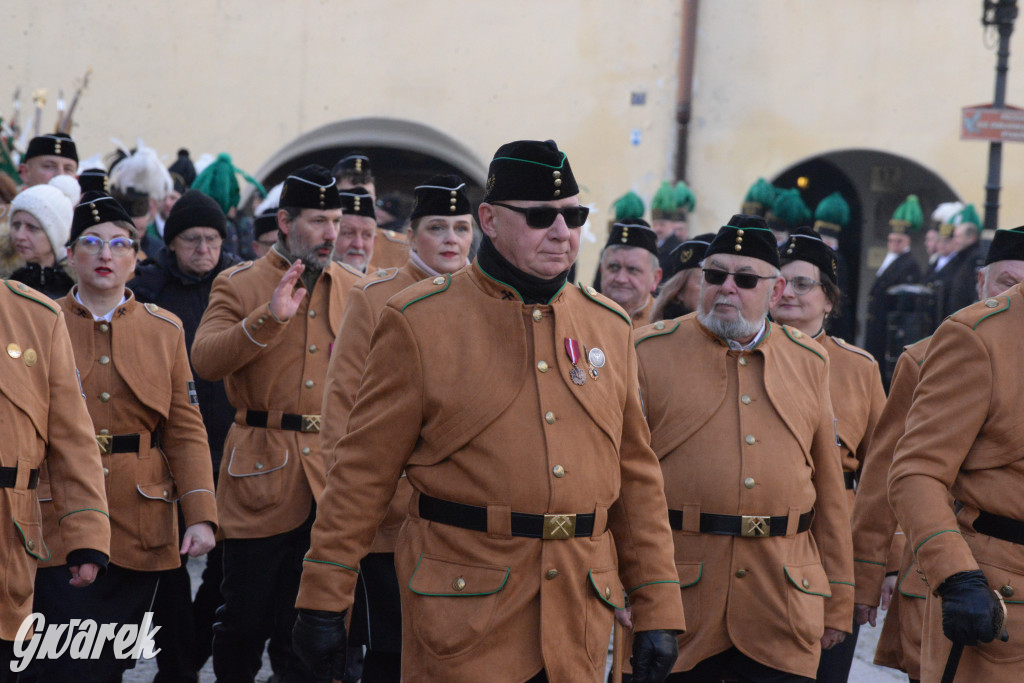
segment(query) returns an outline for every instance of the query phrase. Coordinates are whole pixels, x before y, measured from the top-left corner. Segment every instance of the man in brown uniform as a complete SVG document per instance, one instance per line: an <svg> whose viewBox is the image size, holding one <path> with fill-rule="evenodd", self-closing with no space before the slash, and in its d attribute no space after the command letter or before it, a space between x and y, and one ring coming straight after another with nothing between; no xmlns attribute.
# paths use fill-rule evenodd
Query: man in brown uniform
<svg viewBox="0 0 1024 683"><path fill-rule="evenodd" d="M601 256L600 271L603 293L617 303L630 314L633 326L640 327L649 323L654 300L652 294L661 282L662 270L659 264L657 235L643 219L623 219L613 224L605 247Z"/></svg>
<svg viewBox="0 0 1024 683"><path fill-rule="evenodd" d="M1024 534L1024 500L1019 496L1024 424L1020 419L1019 394L1024 375L1017 351L1024 318L1024 297L1019 283L1004 293L964 308L946 320L931 338L907 421L906 433L899 442L889 474L889 498L928 587L924 619L921 665L921 680L937 680L944 670L952 645L971 645L962 654L957 681L1018 681L1024 648L1019 634L1024 633L1024 617L1014 593L1024 574L1020 560ZM1013 636L1009 642L991 642L1004 634L1000 627L1005 608L1007 632Z"/></svg>
<svg viewBox="0 0 1024 683"><path fill-rule="evenodd" d="M358 566L385 514L403 469L414 490L410 512L397 540L396 563L402 591L403 679L414 681L600 681L603 677L614 610L628 590L638 633L634 650L636 681L661 681L675 658L675 634L685 627L671 555L663 486L640 408L628 317L608 299L565 283L588 211L578 203L578 187L565 154L552 142L518 141L500 147L492 161L480 221L485 236L476 263L455 273L425 280L392 297L380 316L346 435L332 446L337 459L322 497L299 593L294 643L322 680L340 677L344 611L350 607Z"/></svg>
<svg viewBox="0 0 1024 683"><path fill-rule="evenodd" d="M661 461L674 536L676 562L689 629L681 639L673 681L719 681L726 670L745 680L806 681L815 677L820 651L842 640L852 621L853 593L849 516L829 394L828 359L821 346L800 331L766 321L765 316L784 290L774 236L761 217L736 215L719 232L705 255L698 314L636 330L641 395L651 430L651 445Z"/></svg>
<svg viewBox="0 0 1024 683"><path fill-rule="evenodd" d="M259 668L264 644L271 632L278 603L293 604L301 568L301 557L307 551L315 501L324 487L325 468L318 446L319 416L327 365L348 291L357 278L331 260L341 215L340 199L332 177L323 167L307 166L290 175L284 183L278 214L280 240L266 256L222 272L213 285L210 301L191 347L195 372L211 382L223 378L228 397L238 413L227 437L217 493L219 515L224 542L224 601L214 633L214 667L219 680L252 680ZM311 680L296 659L286 680ZM293 620L291 607L283 612Z"/></svg>
<svg viewBox="0 0 1024 683"><path fill-rule="evenodd" d="M0 517L4 526L3 583L0 593L0 681L17 680L9 667L18 630L33 610L33 588L37 560L50 557L42 535L40 508L36 491L40 466L45 462L49 470L53 504L61 520L59 532L73 578L73 586L89 586L108 562L110 533L100 454L82 393L63 313L55 304L25 285L6 281L0 282L0 328L4 335L3 369L0 373L0 422L4 427L0 451Z"/></svg>

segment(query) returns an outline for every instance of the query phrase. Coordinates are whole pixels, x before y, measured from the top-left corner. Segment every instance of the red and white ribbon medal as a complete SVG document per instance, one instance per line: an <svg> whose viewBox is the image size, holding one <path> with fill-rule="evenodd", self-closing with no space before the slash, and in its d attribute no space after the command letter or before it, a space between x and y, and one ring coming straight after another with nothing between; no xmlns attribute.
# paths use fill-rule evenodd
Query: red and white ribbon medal
<svg viewBox="0 0 1024 683"><path fill-rule="evenodd" d="M586 374L578 366L578 362L581 356L580 347L579 342L573 339L568 338L564 338L564 343L566 352L573 366L570 372L570 378L575 385L583 385L586 381Z"/></svg>

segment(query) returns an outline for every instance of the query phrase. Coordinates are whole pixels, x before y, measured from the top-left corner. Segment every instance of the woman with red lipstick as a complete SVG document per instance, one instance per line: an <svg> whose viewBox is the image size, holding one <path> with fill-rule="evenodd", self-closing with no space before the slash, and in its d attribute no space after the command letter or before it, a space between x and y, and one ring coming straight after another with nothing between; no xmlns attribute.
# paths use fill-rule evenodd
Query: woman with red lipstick
<svg viewBox="0 0 1024 683"><path fill-rule="evenodd" d="M770 310L772 318L815 339L828 351L830 362L830 390L836 421L836 439L839 444L851 515L856 478L870 443L870 439L885 401L885 395L877 362L866 351L824 333L825 320L837 310L841 294L838 285L838 262L835 253L810 227L797 228L780 250L782 275L786 281L784 292L778 304ZM849 673L859 628L854 621L851 636L835 647L823 651L817 681L845 681Z"/></svg>
<svg viewBox="0 0 1024 683"><path fill-rule="evenodd" d="M75 210L70 232L68 261L78 276L78 285L57 302L64 311L82 387L100 451L111 527L110 557L107 572L86 589L72 589L46 474L41 476L38 495L42 504L44 532L50 555L48 562L40 562L34 611L43 613L48 623L69 623L70 619L93 619L98 623L140 624L152 601L160 571L180 566L180 554L201 555L213 548L217 514L210 456L179 318L152 304L139 304L125 284L134 272L139 248L136 229L125 210L107 193L89 192ZM72 660L69 654L57 660L35 660L28 680L120 680L121 672L134 661L116 660L113 647L102 648L99 660ZM177 524L179 504L187 526L179 550Z"/></svg>
<svg viewBox="0 0 1024 683"><path fill-rule="evenodd" d="M373 329L387 301L392 295L421 280L453 273L466 265L475 227L470 203L464 192L465 184L458 175L444 175L435 177L414 189L415 203L410 218L410 260L400 268L378 269L355 283L350 293L328 370L323 413L332 417L324 422L321 432L321 443L330 444L343 436L369 350ZM403 478L398 487L387 516L379 528L370 552L361 564L360 583L357 587L349 644L367 644L363 672L364 680L399 681L401 655L401 614L398 585L394 564L395 542L408 508L411 488ZM328 469L333 463L333 453L327 448Z"/></svg>

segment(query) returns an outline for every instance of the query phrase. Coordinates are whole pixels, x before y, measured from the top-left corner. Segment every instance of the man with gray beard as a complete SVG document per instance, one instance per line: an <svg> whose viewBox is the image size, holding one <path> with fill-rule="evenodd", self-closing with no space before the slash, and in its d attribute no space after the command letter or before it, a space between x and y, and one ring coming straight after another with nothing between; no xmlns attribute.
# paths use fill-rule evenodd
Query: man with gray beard
<svg viewBox="0 0 1024 683"><path fill-rule="evenodd" d="M774 237L763 218L737 214L719 231L704 257L698 314L655 323L634 332L641 394L651 435L651 445L661 463L675 547L675 557L688 629L679 639L679 656L669 681L718 681L727 673L744 680L811 681L816 674L820 652L842 641L852 622L853 596L851 534L828 382L829 359L823 348L798 330L767 321L768 309L780 299L785 287Z"/></svg>

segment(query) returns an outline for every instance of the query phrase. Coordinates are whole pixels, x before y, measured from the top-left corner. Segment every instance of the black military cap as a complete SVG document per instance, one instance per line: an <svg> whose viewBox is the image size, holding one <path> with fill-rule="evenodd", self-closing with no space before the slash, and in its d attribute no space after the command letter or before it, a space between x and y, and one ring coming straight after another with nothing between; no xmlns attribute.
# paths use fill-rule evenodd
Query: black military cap
<svg viewBox="0 0 1024 683"><path fill-rule="evenodd" d="M730 219L729 224L721 228L708 248L704 258L707 258L717 253L747 256L765 261L776 267L780 266L779 254L774 235L763 217L751 215L737 214Z"/></svg>
<svg viewBox="0 0 1024 683"><path fill-rule="evenodd" d="M680 265L676 272L687 269L699 267L700 263L705 257L705 255L711 243L715 237L715 233L705 233L683 242L675 247L671 253L678 258Z"/></svg>
<svg viewBox="0 0 1024 683"><path fill-rule="evenodd" d="M35 137L30 142L22 160L26 161L34 157L48 155L60 156L78 162L77 148L71 137L65 133L54 133Z"/></svg>
<svg viewBox="0 0 1024 683"><path fill-rule="evenodd" d="M337 177L341 175L371 173L369 157L361 152L353 152L344 157L336 163L332 169L332 174Z"/></svg>
<svg viewBox="0 0 1024 683"><path fill-rule="evenodd" d="M370 194L367 189L361 186L339 191L341 206L344 215L357 215L371 218L376 221L375 203L373 198Z"/></svg>
<svg viewBox="0 0 1024 683"><path fill-rule="evenodd" d="M184 148L180 148L177 153L177 160L169 166L168 170L172 178L175 182L176 189L181 193L190 188L197 175L195 167L190 158L189 151ZM179 189L179 183L185 189Z"/></svg>
<svg viewBox="0 0 1024 683"><path fill-rule="evenodd" d="M808 262L818 267L823 276L829 277L835 284L838 280L838 260L835 251L829 247L813 229L807 226L802 226L795 229L780 250L780 258L786 262L799 260Z"/></svg>
<svg viewBox="0 0 1024 683"><path fill-rule="evenodd" d="M615 245L642 248L657 256L658 254L657 235L646 221L640 218L633 218L616 222L612 226L605 248Z"/></svg>
<svg viewBox="0 0 1024 683"><path fill-rule="evenodd" d="M565 153L559 150L555 141L527 141L513 141L501 146L496 152L490 164L484 201L523 200L549 201L578 195L579 189Z"/></svg>
<svg viewBox="0 0 1024 683"><path fill-rule="evenodd" d="M92 191L97 191L109 193L110 189L109 184L109 178L105 170L101 168L92 168L80 172L78 175L78 180L83 194Z"/></svg>
<svg viewBox="0 0 1024 683"><path fill-rule="evenodd" d="M277 214L278 210L276 206L259 214L254 218L253 229L255 238L272 231L278 229Z"/></svg>
<svg viewBox="0 0 1024 683"><path fill-rule="evenodd" d="M414 188L414 205L410 215L410 220L428 215L435 216L451 216L471 214L471 204L464 191L466 183L457 175L438 175L431 178L425 183Z"/></svg>
<svg viewBox="0 0 1024 683"><path fill-rule="evenodd" d="M84 231L89 227L104 223L121 221L132 224L132 219L121 204L110 195L104 192L93 191L84 194L74 212L70 236L65 246L71 246Z"/></svg>
<svg viewBox="0 0 1024 683"><path fill-rule="evenodd" d="M325 168L319 165L311 164L296 170L286 178L282 188L279 204L281 208L336 209L341 208L341 199L335 184L335 180Z"/></svg>
<svg viewBox="0 0 1024 683"><path fill-rule="evenodd" d="M1024 260L1024 225L1017 228L996 230L987 254L984 265L988 265L995 262L1005 260Z"/></svg>

